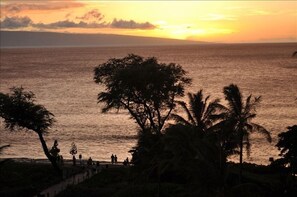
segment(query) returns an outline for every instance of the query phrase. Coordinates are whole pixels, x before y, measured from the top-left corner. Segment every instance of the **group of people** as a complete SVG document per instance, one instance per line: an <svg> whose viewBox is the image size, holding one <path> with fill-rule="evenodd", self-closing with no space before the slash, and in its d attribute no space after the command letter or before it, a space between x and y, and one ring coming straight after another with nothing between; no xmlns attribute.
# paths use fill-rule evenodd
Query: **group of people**
<svg viewBox="0 0 297 197"><path fill-rule="evenodd" d="M116 164L118 162L117 159L117 155L113 155L112 153L111 158L111 162L112 164ZM129 165L129 158L128 157L123 161L123 165L125 166Z"/></svg>
<svg viewBox="0 0 297 197"><path fill-rule="evenodd" d="M63 156L61 155L59 155L60 150L58 147L58 142L59 141L55 140L53 145L50 151L49 151L52 156L56 159L59 164L63 165L64 161ZM70 154L72 154L72 162L73 166L76 166L76 158L75 156L77 152L76 146L74 144L74 149L73 147L70 151ZM98 160L96 163L93 163L93 161L91 157L89 157L89 158L87 161L87 166L95 166L95 164L98 168L100 164ZM111 163L113 164L117 164L118 162L118 160L117 155L112 154L111 157ZM84 161L82 158L82 154L79 154L79 162L80 166L84 166ZM128 157L123 161L123 165L125 166L129 165L129 161Z"/></svg>
<svg viewBox="0 0 297 197"><path fill-rule="evenodd" d="M112 153L111 158L111 163L113 164L117 163L117 155L113 155Z"/></svg>
<svg viewBox="0 0 297 197"><path fill-rule="evenodd" d="M129 161L128 156L123 162L124 167L125 166L128 166L129 165Z"/></svg>

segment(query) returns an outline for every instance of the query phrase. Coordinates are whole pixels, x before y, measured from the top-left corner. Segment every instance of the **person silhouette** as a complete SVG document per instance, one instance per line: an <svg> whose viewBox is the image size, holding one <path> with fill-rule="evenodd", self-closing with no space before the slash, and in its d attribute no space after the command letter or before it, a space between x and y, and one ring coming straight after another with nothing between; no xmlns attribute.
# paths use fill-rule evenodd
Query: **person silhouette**
<svg viewBox="0 0 297 197"><path fill-rule="evenodd" d="M63 167L64 161L63 156L61 154L60 156L60 163Z"/></svg>
<svg viewBox="0 0 297 197"><path fill-rule="evenodd" d="M87 163L88 166L92 166L92 158L90 156Z"/></svg>
<svg viewBox="0 0 297 197"><path fill-rule="evenodd" d="M80 165L82 165L82 155L80 153L79 156Z"/></svg>
<svg viewBox="0 0 297 197"><path fill-rule="evenodd" d="M73 157L73 166L76 166L76 158L74 154Z"/></svg>
<svg viewBox="0 0 297 197"><path fill-rule="evenodd" d="M114 164L114 160L115 158L113 154L111 156L111 163Z"/></svg>
<svg viewBox="0 0 297 197"><path fill-rule="evenodd" d="M115 154L114 158L114 162L117 163L117 156Z"/></svg>
<svg viewBox="0 0 297 197"><path fill-rule="evenodd" d="M55 159L56 160L59 162L59 158L60 160L59 155L60 149L58 147L58 142L59 141L55 140L53 145L50 151L49 151L51 154Z"/></svg>

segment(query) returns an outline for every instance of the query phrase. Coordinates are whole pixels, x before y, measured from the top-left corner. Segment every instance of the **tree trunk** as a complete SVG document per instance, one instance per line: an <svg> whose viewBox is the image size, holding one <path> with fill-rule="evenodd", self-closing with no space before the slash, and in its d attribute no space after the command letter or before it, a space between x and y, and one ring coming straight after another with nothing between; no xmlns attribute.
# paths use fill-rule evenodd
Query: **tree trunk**
<svg viewBox="0 0 297 197"><path fill-rule="evenodd" d="M243 161L243 133L244 132L240 131L240 167L239 180L241 184L242 182L242 175L243 163L242 165Z"/></svg>
<svg viewBox="0 0 297 197"><path fill-rule="evenodd" d="M41 132L37 132L38 135L41 143L42 145L43 150L46 156L51 163L54 168L59 174L60 175L62 175L62 171L61 170L57 164L56 162L56 158L55 158L51 155L50 154L45 141Z"/></svg>

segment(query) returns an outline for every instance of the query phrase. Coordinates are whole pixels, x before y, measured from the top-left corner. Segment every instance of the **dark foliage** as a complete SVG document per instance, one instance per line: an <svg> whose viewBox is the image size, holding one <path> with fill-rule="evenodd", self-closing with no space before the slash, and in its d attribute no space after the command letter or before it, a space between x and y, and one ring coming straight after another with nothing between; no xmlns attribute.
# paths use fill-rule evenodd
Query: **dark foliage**
<svg viewBox="0 0 297 197"><path fill-rule="evenodd" d="M290 171L291 169L292 174L296 174L297 172L297 125L292 126L288 127L288 130L279 134L279 140L277 144L276 145L280 151L280 156L282 156L282 158L278 159L276 162L284 166L289 165Z"/></svg>
<svg viewBox="0 0 297 197"><path fill-rule="evenodd" d="M141 132L137 147L134 148L133 153L133 158L134 170L138 175L142 181L153 181L161 183L165 182L183 184L195 184L199 185L199 188L213 194L217 192L221 186L221 181L219 163L220 157L218 148L203 134L203 131L198 132L196 128L190 126L180 125L173 125L165 130L165 133L161 135L152 134L151 132Z"/></svg>
<svg viewBox="0 0 297 197"><path fill-rule="evenodd" d="M156 176L156 174L154 174L154 170L152 170L154 159L160 152L162 150L160 141L163 134L159 135L155 134L149 130L139 131L138 141L136 147L133 147L131 151L129 152L132 154L132 158L131 162L133 163L134 167L135 170L141 175L144 180L148 180L152 177Z"/></svg>

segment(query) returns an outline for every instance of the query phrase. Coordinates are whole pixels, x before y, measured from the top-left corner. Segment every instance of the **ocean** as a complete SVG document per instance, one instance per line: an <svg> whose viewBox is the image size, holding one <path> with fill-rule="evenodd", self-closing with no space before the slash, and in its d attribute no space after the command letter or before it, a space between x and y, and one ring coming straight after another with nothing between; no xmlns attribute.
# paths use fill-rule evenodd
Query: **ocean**
<svg viewBox="0 0 297 197"><path fill-rule="evenodd" d="M285 131L287 126L297 124L297 58L292 58L292 53L297 50L297 43L277 44L220 44L177 46L121 47L59 48L43 48L1 49L0 70L0 91L7 93L12 86L20 86L35 93L37 103L42 104L55 115L56 122L45 137L49 148L53 145L53 141L57 139L64 159L71 158L69 151L73 141L77 146L78 154L82 154L83 158L91 157L96 160L109 160L111 154L116 154L120 161L131 156L128 152L136 143L138 129L136 123L131 119L126 111L113 112L105 114L101 113L102 104L97 104L97 94L105 88L93 82L93 68L111 58L120 58L132 53L146 57L156 56L160 62L171 62L178 63L187 71L187 75L193 79L192 85L187 88L186 92L196 92L202 88L205 95L211 95L211 99L220 98L224 105L223 87L233 83L239 86L245 98L250 94L257 96L262 96L262 101L257 110L258 115L254 122L262 125L271 132L274 141L270 144L257 134L252 134L252 146L250 158L245 157L244 161L260 164L267 164L269 157L277 157L279 152L275 146L277 140L277 136L280 132ZM0 158L45 158L41 145L36 134L31 131L17 131L11 132L5 129L3 122L0 122L1 144L8 144L12 145L1 153ZM237 156L230 159L237 161ZM186 100L186 97L180 99Z"/></svg>

